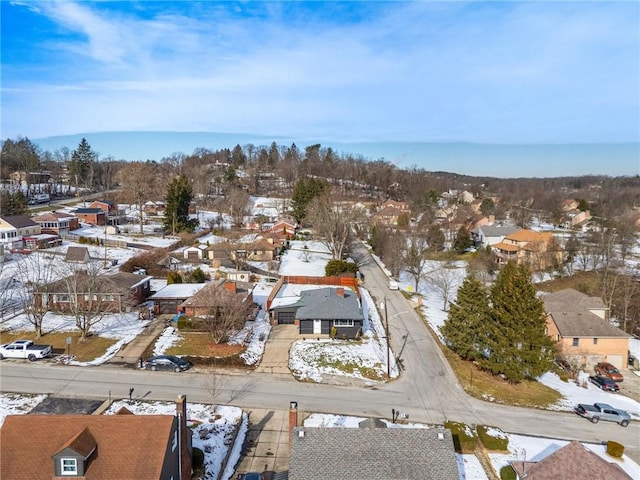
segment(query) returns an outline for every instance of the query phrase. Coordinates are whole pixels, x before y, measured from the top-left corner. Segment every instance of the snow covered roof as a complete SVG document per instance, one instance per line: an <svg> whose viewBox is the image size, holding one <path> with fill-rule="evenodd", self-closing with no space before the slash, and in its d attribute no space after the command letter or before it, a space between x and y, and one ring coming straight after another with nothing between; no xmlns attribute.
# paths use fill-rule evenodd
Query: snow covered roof
<svg viewBox="0 0 640 480"><path fill-rule="evenodd" d="M188 298L194 295L207 285L207 283L177 283L168 285L150 297L149 298L150 300L159 299L183 299Z"/></svg>

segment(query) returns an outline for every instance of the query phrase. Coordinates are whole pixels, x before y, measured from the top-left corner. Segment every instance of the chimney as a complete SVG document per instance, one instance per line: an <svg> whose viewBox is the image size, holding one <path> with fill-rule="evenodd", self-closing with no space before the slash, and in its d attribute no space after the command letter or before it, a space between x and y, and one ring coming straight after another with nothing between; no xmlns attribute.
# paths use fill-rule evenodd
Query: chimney
<svg viewBox="0 0 640 480"><path fill-rule="evenodd" d="M291 450L291 437L293 430L297 425L298 421L298 415L297 402L291 400L290 404L289 415L289 450Z"/></svg>
<svg viewBox="0 0 640 480"><path fill-rule="evenodd" d="M186 395L178 395L176 402L176 413L178 422L179 450L179 462L180 480L190 480L192 477L192 469L191 458L192 448L190 432L187 425Z"/></svg>
<svg viewBox="0 0 640 480"><path fill-rule="evenodd" d="M345 297L345 291L343 287L339 287L337 288L336 289L336 295L343 298Z"/></svg>
<svg viewBox="0 0 640 480"><path fill-rule="evenodd" d="M232 293L236 293L237 292L236 287L236 282L234 281L229 281L224 284L224 289Z"/></svg>

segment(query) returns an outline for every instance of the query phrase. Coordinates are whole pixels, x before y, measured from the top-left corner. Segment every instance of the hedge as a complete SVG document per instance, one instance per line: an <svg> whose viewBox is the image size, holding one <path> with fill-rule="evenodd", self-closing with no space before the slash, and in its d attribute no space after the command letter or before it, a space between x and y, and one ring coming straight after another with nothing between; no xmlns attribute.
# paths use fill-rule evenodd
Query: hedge
<svg viewBox="0 0 640 480"><path fill-rule="evenodd" d="M478 436L486 449L494 451L508 451L508 438L501 430L496 427L481 425L477 427Z"/></svg>
<svg viewBox="0 0 640 480"><path fill-rule="evenodd" d="M474 430L465 424L464 423L447 421L445 424L445 428L451 430L454 444L455 451L458 453L473 453L477 446L478 438Z"/></svg>

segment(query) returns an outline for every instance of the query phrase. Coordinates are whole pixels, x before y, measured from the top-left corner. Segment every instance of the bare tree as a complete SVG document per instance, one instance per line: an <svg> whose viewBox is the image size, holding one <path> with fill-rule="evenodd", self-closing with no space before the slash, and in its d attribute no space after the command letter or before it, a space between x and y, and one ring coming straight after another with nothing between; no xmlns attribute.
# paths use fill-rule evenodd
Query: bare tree
<svg viewBox="0 0 640 480"><path fill-rule="evenodd" d="M228 205L229 213L233 221L234 226L240 227L244 221L244 218L247 213L248 206L250 197L247 192L239 188L235 188L227 195L225 203Z"/></svg>
<svg viewBox="0 0 640 480"><path fill-rule="evenodd" d="M235 293L225 289L223 285L215 285L211 284L201 291L198 295L198 310L204 310L203 314L198 316L211 336L214 342L219 343L226 341L230 332L242 328L253 306L246 299L246 295Z"/></svg>
<svg viewBox="0 0 640 480"><path fill-rule="evenodd" d="M37 337L41 337L43 333L43 321L46 314L50 311L48 301L41 298L36 299L34 293L38 291L44 286L59 278L60 269L56 267L56 257L53 253L35 252L30 255L19 256L15 261L12 283L17 287L6 291L11 291L15 294L13 300L17 300L24 311L27 319L33 327Z"/></svg>
<svg viewBox="0 0 640 480"><path fill-rule="evenodd" d="M124 202L137 205L140 227L140 234L144 233L143 229L144 221L144 204L148 201L154 199L157 191L158 187L154 179L156 175L156 170L153 164L142 162L133 162L126 165L118 172L118 176L121 188L119 195L120 199Z"/></svg>
<svg viewBox="0 0 640 480"><path fill-rule="evenodd" d="M426 255L428 251L428 244L424 237L414 235L409 240L406 248L403 253L403 263L409 274L413 277L415 286L415 291L418 292L420 280L425 276L424 268L427 262Z"/></svg>
<svg viewBox="0 0 640 480"><path fill-rule="evenodd" d="M404 235L397 232L387 236L384 242L384 249L382 259L384 263L391 272L393 276L397 278L403 265L403 253L406 246L406 241Z"/></svg>
<svg viewBox="0 0 640 480"><path fill-rule="evenodd" d="M436 270L430 275L431 283L439 292L443 301L443 311L447 311L447 306L452 295L460 284L460 279L455 271L456 267L450 264L445 264Z"/></svg>
<svg viewBox="0 0 640 480"><path fill-rule="evenodd" d="M330 251L333 259L342 259L343 254L347 253L350 244L353 238L353 225L361 216L361 211L357 208L353 206L342 206L338 207L334 205L331 197L329 193L318 196L309 204L308 217L313 224L315 229L322 241Z"/></svg>
<svg viewBox="0 0 640 480"><path fill-rule="evenodd" d="M215 371L211 371L210 373L206 375L203 381L203 387L208 394L209 394L212 406L218 404L219 399L226 388L227 382L226 377L222 375L218 375Z"/></svg>

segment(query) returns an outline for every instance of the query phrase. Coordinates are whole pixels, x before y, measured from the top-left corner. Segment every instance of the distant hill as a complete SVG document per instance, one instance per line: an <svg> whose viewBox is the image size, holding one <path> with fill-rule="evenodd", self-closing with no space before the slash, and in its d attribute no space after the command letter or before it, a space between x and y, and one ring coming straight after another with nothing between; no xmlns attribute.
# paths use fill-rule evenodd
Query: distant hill
<svg viewBox="0 0 640 480"><path fill-rule="evenodd" d="M548 177L594 175L622 176L640 174L640 143L592 144L494 144L447 142L336 142L320 139L306 139L245 134L206 132L100 132L32 139L41 149L52 151L66 146L73 151L84 136L101 157L111 156L116 159L133 160L159 160L174 153L191 154L197 148L216 150L227 148L231 149L236 145L269 146L274 140L278 145L289 146L294 142L302 150L309 145L320 143L324 147L332 147L336 152L372 160L383 159L403 169L415 167L431 171L446 171L475 176L508 177Z"/></svg>

